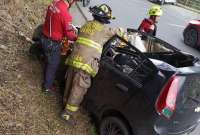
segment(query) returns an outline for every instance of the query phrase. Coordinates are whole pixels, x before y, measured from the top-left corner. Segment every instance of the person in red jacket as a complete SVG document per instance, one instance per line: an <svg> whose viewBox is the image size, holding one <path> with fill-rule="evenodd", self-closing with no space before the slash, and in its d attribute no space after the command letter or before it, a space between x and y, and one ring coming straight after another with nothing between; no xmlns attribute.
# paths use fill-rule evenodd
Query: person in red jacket
<svg viewBox="0 0 200 135"><path fill-rule="evenodd" d="M53 1L48 7L45 20L42 31L43 36L42 37L42 47L45 53L46 59L46 63L44 79L44 85L43 87L46 92L54 90L53 87L53 83L55 78L55 74L57 70L58 66L60 62L61 44L62 39L65 37L69 40L74 41L78 38L71 24L72 20L72 17L68 11L69 7L68 1L62 0L53 0Z"/></svg>
<svg viewBox="0 0 200 135"><path fill-rule="evenodd" d="M160 17L162 14L162 10L160 6L156 5L155 5L151 7L149 11L149 16L151 16L147 19L145 18L140 25L138 29L139 30L142 32L144 32L150 35L155 36L156 36L157 29L157 25L156 24L159 16Z"/></svg>

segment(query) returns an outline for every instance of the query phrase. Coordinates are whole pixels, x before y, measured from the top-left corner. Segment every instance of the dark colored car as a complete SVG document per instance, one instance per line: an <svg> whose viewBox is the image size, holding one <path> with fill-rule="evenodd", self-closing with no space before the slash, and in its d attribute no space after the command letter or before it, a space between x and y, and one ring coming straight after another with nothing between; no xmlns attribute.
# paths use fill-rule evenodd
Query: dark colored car
<svg viewBox="0 0 200 135"><path fill-rule="evenodd" d="M186 28L184 30L183 34L184 38L184 42L185 44L190 46L192 47L199 48L200 46L200 20L193 20L191 21L190 21Z"/></svg>
<svg viewBox="0 0 200 135"><path fill-rule="evenodd" d="M162 5L166 3L168 3L175 4L176 2L176 0L149 0L151 1L159 4Z"/></svg>
<svg viewBox="0 0 200 135"><path fill-rule="evenodd" d="M98 75L92 80L92 86L89 90L86 96L83 104L87 109L93 115L97 122L98 131L100 135L175 135L192 132L198 124L200 120L200 74L199 59L191 55L181 51L169 44L157 38L148 36L131 29L129 29L130 35L142 35L146 37L142 42L146 50L140 50L136 47L137 45L129 43L117 36L112 37L105 45Z"/></svg>

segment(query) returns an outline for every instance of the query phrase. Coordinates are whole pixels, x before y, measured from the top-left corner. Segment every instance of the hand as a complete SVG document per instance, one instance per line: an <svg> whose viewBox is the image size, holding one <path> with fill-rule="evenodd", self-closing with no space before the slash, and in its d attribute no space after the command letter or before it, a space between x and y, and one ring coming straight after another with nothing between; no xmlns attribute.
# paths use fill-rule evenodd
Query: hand
<svg viewBox="0 0 200 135"><path fill-rule="evenodd" d="M71 25L76 34L78 35L79 31L79 27L72 24Z"/></svg>

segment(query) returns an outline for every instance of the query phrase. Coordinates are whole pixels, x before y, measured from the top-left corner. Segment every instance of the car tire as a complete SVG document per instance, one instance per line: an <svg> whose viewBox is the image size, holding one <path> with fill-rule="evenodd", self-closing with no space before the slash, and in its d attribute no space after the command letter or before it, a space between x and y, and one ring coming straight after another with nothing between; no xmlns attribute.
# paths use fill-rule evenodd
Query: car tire
<svg viewBox="0 0 200 135"><path fill-rule="evenodd" d="M196 47L198 40L198 32L195 28L191 27L193 28L187 28L184 33L184 42L187 46L188 45L192 47Z"/></svg>
<svg viewBox="0 0 200 135"><path fill-rule="evenodd" d="M130 135L129 129L128 128L126 123L125 125L125 122L121 119L117 117L106 117L101 121L100 126L100 131L99 129L100 135Z"/></svg>

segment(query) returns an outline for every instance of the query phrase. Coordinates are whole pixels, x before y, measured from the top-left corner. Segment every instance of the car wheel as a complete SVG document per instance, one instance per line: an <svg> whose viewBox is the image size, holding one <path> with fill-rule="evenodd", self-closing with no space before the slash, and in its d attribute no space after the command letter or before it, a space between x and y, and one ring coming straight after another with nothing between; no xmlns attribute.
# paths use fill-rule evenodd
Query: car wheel
<svg viewBox="0 0 200 135"><path fill-rule="evenodd" d="M115 117L107 117L105 118L104 118L100 124L100 135L130 135L130 133L127 126L126 125L124 121L119 118Z"/></svg>
<svg viewBox="0 0 200 135"><path fill-rule="evenodd" d="M195 47L197 43L198 39L198 33L196 29L194 28L189 28L188 30L187 28L184 34L184 42L187 46L188 45L192 47Z"/></svg>

